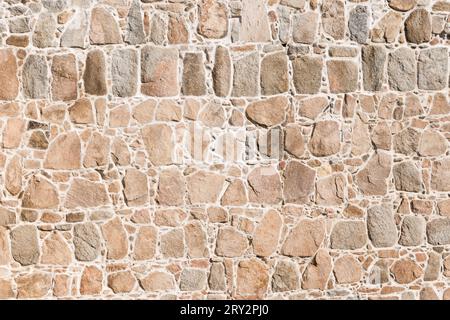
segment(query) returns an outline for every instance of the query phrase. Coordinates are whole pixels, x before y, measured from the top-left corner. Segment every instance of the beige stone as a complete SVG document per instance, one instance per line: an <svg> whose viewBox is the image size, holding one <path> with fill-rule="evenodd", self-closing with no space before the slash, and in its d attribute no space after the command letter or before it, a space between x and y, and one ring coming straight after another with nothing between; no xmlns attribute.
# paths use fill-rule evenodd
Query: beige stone
<svg viewBox="0 0 450 320"><path fill-rule="evenodd" d="M59 197L56 189L54 185L47 179L42 176L33 176L29 182L22 199L22 207L26 208L39 209L46 209L57 208L59 204Z"/></svg>
<svg viewBox="0 0 450 320"><path fill-rule="evenodd" d="M132 273L129 271L120 271L122 272L118 272L108 275L107 279L108 287L111 288L114 293L127 293L132 291L136 284L136 280Z"/></svg>
<svg viewBox="0 0 450 320"><path fill-rule="evenodd" d="M142 278L139 282L143 289L146 291L152 292L169 291L173 290L175 287L175 281L172 275L165 272L159 271L150 272L146 277Z"/></svg>
<svg viewBox="0 0 450 320"><path fill-rule="evenodd" d="M59 265L68 266L72 261L72 253L68 245L61 234L56 231L43 241L41 261L42 264Z"/></svg>
<svg viewBox="0 0 450 320"><path fill-rule="evenodd" d="M186 192L185 180L181 172L177 168L173 167L164 170L160 173L156 200L159 204L164 205L182 205L184 202L184 196Z"/></svg>
<svg viewBox="0 0 450 320"><path fill-rule="evenodd" d="M252 121L260 125L265 127L269 127L280 124L285 120L285 115L288 102L287 98L283 97L274 97L276 98L271 98L252 103L247 107L246 112L247 117Z"/></svg>
<svg viewBox="0 0 450 320"><path fill-rule="evenodd" d="M345 186L346 188L346 180L344 174L336 174L334 175L320 179L316 183L316 203L320 205L330 206L339 205L345 201L346 193Z"/></svg>
<svg viewBox="0 0 450 320"><path fill-rule="evenodd" d="M0 100L11 100L15 99L18 94L19 90L19 81L17 75L17 62L14 53L11 49L2 49L0 52L0 83L4 84L0 88Z"/></svg>
<svg viewBox="0 0 450 320"><path fill-rule="evenodd" d="M258 260L254 259L250 259L248 260L243 260L239 263L237 271L237 293L242 296L247 296L261 299L263 298L268 288L269 276L267 267L263 263Z"/></svg>
<svg viewBox="0 0 450 320"><path fill-rule="evenodd" d="M271 204L278 204L281 200L281 196L282 188L279 174L274 168L270 167L257 167L250 172L247 179L250 187L249 192L249 198L250 202L255 202Z"/></svg>
<svg viewBox="0 0 450 320"><path fill-rule="evenodd" d="M66 195L64 207L71 209L79 207L83 208L96 207L108 204L110 200L104 185L99 182L93 182L85 179L79 178L73 179L73 181Z"/></svg>
<svg viewBox="0 0 450 320"><path fill-rule="evenodd" d="M44 167L49 169L62 170L71 170L80 168L81 162L81 145L79 137L76 132L70 132L59 135L50 143L44 163Z"/></svg>
<svg viewBox="0 0 450 320"><path fill-rule="evenodd" d="M423 271L417 263L410 259L403 259L395 262L391 267L391 271L394 276L395 281L401 284L405 284L410 283L414 281L423 275Z"/></svg>
<svg viewBox="0 0 450 320"><path fill-rule="evenodd" d="M113 15L104 7L94 7L91 14L91 18L90 31L89 36L91 44L103 45L108 44L116 44L122 42L122 38L120 32L119 27Z"/></svg>
<svg viewBox="0 0 450 320"><path fill-rule="evenodd" d="M337 283L342 284L359 282L361 278L362 274L362 269L360 264L352 255L346 255L339 258L335 261L334 266L333 272L336 279Z"/></svg>
<svg viewBox="0 0 450 320"><path fill-rule="evenodd" d="M38 272L35 272L30 274L18 276L15 280L17 285L17 299L33 299L42 298L47 295L51 288L52 278L50 274Z"/></svg>
<svg viewBox="0 0 450 320"><path fill-rule="evenodd" d="M154 258L156 253L157 241L157 229L152 226L142 226L138 231L134 245L134 249L133 252L135 260L148 260Z"/></svg>
<svg viewBox="0 0 450 320"><path fill-rule="evenodd" d="M283 255L295 257L313 257L324 240L325 236L325 227L323 221L315 219L302 219L290 232L283 245L281 251Z"/></svg>
<svg viewBox="0 0 450 320"><path fill-rule="evenodd" d="M80 295L96 295L101 293L102 289L103 275L101 270L94 266L86 266L83 271L80 282Z"/></svg>
<svg viewBox="0 0 450 320"><path fill-rule="evenodd" d="M363 194L368 195L382 195L386 194L387 190L387 184L386 180L391 172L392 158L388 153L382 152L380 151L372 155L365 167L356 174L356 183L360 189Z"/></svg>
<svg viewBox="0 0 450 320"><path fill-rule="evenodd" d="M183 229L178 228L176 229L171 229L170 231L166 232L160 236L160 251L165 258L180 258L184 256L185 246Z"/></svg>
<svg viewBox="0 0 450 320"><path fill-rule="evenodd" d="M132 169L127 169L125 175L123 179L123 183L125 200L128 206L138 206L146 204L149 200L149 196L147 176L143 173L135 168L130 168Z"/></svg>
<svg viewBox="0 0 450 320"><path fill-rule="evenodd" d="M189 200L191 204L211 203L215 203L217 201L222 190L225 179L223 176L212 172L202 171L198 171L191 175L186 178L187 182L187 188Z"/></svg>
<svg viewBox="0 0 450 320"><path fill-rule="evenodd" d="M148 154L150 161L155 165L166 165L171 164L173 160L172 155L173 148L174 148L172 136L172 128L165 124L152 124L144 127L141 131L142 138Z"/></svg>
<svg viewBox="0 0 450 320"><path fill-rule="evenodd" d="M197 221L194 221L184 226L184 232L187 249L188 256L191 258L201 258L209 256L209 252L207 244L207 235L204 228L201 223Z"/></svg>
<svg viewBox="0 0 450 320"><path fill-rule="evenodd" d="M271 210L265 214L259 223L253 235L253 239L252 244L254 253L258 256L266 257L272 255L277 249L283 223L282 218L276 210Z"/></svg>
<svg viewBox="0 0 450 320"><path fill-rule="evenodd" d="M215 253L220 256L229 257L238 257L243 255L247 249L248 245L248 241L246 236L244 234L232 227L221 227L218 232L216 243Z"/></svg>
<svg viewBox="0 0 450 320"><path fill-rule="evenodd" d="M106 246L107 254L107 259L117 260L122 259L126 257L128 253L128 241L127 234L123 225L119 217L117 217L112 220L106 223L102 227L102 231Z"/></svg>
<svg viewBox="0 0 450 320"><path fill-rule="evenodd" d="M9 161L6 167L5 176L5 186L8 191L14 196L18 194L22 189L22 161L21 157L16 155Z"/></svg>
<svg viewBox="0 0 450 320"><path fill-rule="evenodd" d="M327 251L321 248L314 257L310 264L307 267L305 271L302 276L302 289L318 289L323 290L326 288L327 284L332 268L331 258Z"/></svg>
<svg viewBox="0 0 450 320"><path fill-rule="evenodd" d="M341 138L340 137L340 126L338 122L329 120L324 121L316 122L312 136L308 145L310 150L313 155L321 157L329 156L338 153L340 149Z"/></svg>

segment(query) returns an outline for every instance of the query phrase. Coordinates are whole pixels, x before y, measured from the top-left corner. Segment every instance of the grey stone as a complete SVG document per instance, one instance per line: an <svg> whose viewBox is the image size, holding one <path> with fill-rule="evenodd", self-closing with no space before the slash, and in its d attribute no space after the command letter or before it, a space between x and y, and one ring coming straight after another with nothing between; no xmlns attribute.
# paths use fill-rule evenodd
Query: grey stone
<svg viewBox="0 0 450 320"><path fill-rule="evenodd" d="M262 95L274 95L286 92L288 91L289 87L288 62L286 54L283 51L278 53L270 54L265 56L262 60L261 65L261 90Z"/></svg>
<svg viewBox="0 0 450 320"><path fill-rule="evenodd" d="M225 275L225 269L222 263L221 263L216 262L211 265L210 272L208 279L209 288L214 291L222 291L226 290Z"/></svg>
<svg viewBox="0 0 450 320"><path fill-rule="evenodd" d="M151 42L152 42L157 45L161 45L165 42L168 26L167 20L163 18L162 14L156 13L152 16L151 23L151 29L150 38Z"/></svg>
<svg viewBox="0 0 450 320"><path fill-rule="evenodd" d="M448 76L448 52L447 48L443 47L433 48L424 50L420 53L418 61L418 83L419 89L428 90L439 90L443 89L447 86Z"/></svg>
<svg viewBox="0 0 450 320"><path fill-rule="evenodd" d="M45 56L41 55L29 55L24 64L22 73L23 87L24 93L28 98L37 99L42 98L46 98L48 94L48 68Z"/></svg>
<svg viewBox="0 0 450 320"><path fill-rule="evenodd" d="M435 281L439 279L441 267L441 256L439 253L431 251L428 255L428 261L427 266L425 270L424 277L424 281Z"/></svg>
<svg viewBox="0 0 450 320"><path fill-rule="evenodd" d="M111 71L112 75L112 91L115 96L123 97L127 97L135 95L137 91L138 71L138 56L137 52L133 49L120 49L114 51L112 55Z"/></svg>
<svg viewBox="0 0 450 320"><path fill-rule="evenodd" d="M415 51L406 47L402 47L393 52L389 54L388 68L389 84L391 89L399 91L410 91L415 89L417 76L416 70Z"/></svg>
<svg viewBox="0 0 450 320"><path fill-rule="evenodd" d="M182 89L182 94L189 96L200 96L205 95L207 90L206 85L204 62L204 58L202 53L191 53L189 52L185 54L183 62Z"/></svg>
<svg viewBox="0 0 450 320"><path fill-rule="evenodd" d="M367 224L368 231L369 237L375 247L390 247L396 244L397 240L397 230L396 226L392 212L390 208L386 206L377 205L372 207L368 209Z"/></svg>
<svg viewBox="0 0 450 320"><path fill-rule="evenodd" d="M124 39L126 43L134 45L144 43L145 41L145 37L144 28L139 0L133 0L133 1L129 10L127 20L127 28L126 33Z"/></svg>
<svg viewBox="0 0 450 320"><path fill-rule="evenodd" d="M87 46L86 36L88 32L88 12L84 10L80 11L77 11L68 25L65 30L61 37L61 41L60 43L61 47L65 47L86 48Z"/></svg>
<svg viewBox="0 0 450 320"><path fill-rule="evenodd" d="M258 95L259 83L259 52L254 52L247 55L234 62L233 90L232 95L236 97L245 97L254 96Z"/></svg>
<svg viewBox="0 0 450 320"><path fill-rule="evenodd" d="M418 246L422 244L424 239L425 233L425 226L426 226L424 217L418 216L408 216L403 219L401 229L401 233L399 243L404 246Z"/></svg>
<svg viewBox="0 0 450 320"><path fill-rule="evenodd" d="M384 68L386 61L386 50L384 46L378 45L370 45L362 47L362 63L363 81L364 89L368 91L380 91L382 87L383 82Z"/></svg>
<svg viewBox="0 0 450 320"><path fill-rule="evenodd" d="M330 237L331 243L331 248L336 249L353 250L361 248L365 246L367 242L367 237L366 226L363 221L352 221L341 221L337 222L333 229Z"/></svg>
<svg viewBox="0 0 450 320"><path fill-rule="evenodd" d="M50 11L57 12L64 10L67 6L68 4L68 0L42 0L42 5L47 9Z"/></svg>
<svg viewBox="0 0 450 320"><path fill-rule="evenodd" d="M416 167L412 161L405 161L398 164L394 165L393 169L393 173L395 185L395 188L400 191L415 192L422 192L422 175L418 168Z"/></svg>
<svg viewBox="0 0 450 320"><path fill-rule="evenodd" d="M217 96L224 97L229 95L231 87L231 59L228 48L221 46L217 46L215 54L215 62L213 70L212 69L213 85L214 91Z"/></svg>
<svg viewBox="0 0 450 320"><path fill-rule="evenodd" d="M394 136L394 148L395 152L407 155L415 154L417 150L419 142L420 134L418 131L412 128L406 128Z"/></svg>
<svg viewBox="0 0 450 320"><path fill-rule="evenodd" d="M206 271L198 269L194 269L184 269L181 274L180 279L180 291L197 291L206 289L207 281L207 276Z"/></svg>
<svg viewBox="0 0 450 320"><path fill-rule="evenodd" d="M350 39L359 43L366 43L369 34L368 21L369 15L367 6L358 6L353 9L350 14L348 25L350 33Z"/></svg>
<svg viewBox="0 0 450 320"><path fill-rule="evenodd" d="M428 242L433 245L446 245L450 244L450 218L442 218L438 219L431 220L427 225L426 230Z"/></svg>
<svg viewBox="0 0 450 320"><path fill-rule="evenodd" d="M9 29L11 33L26 33L31 31L30 25L30 21L28 17L17 17L19 18L14 18L9 21Z"/></svg>
<svg viewBox="0 0 450 320"><path fill-rule="evenodd" d="M84 223L82 224L78 224L74 226L74 236L73 241L75 249L74 253L77 260L82 261L92 261L96 259L99 253L101 244L100 239L100 235L96 227L93 223Z"/></svg>
<svg viewBox="0 0 450 320"><path fill-rule="evenodd" d="M11 252L14 260L25 266L37 263L40 253L38 239L38 233L36 227L31 225L24 225L16 228L12 230L10 235L11 239Z"/></svg>
<svg viewBox="0 0 450 320"><path fill-rule="evenodd" d="M299 289L300 285L300 276L298 270L295 263L291 261L287 261L281 260L276 265L274 273L272 277L272 290L275 292L280 292L291 291Z"/></svg>
<svg viewBox="0 0 450 320"><path fill-rule="evenodd" d="M33 45L36 47L41 48L51 47L55 45L54 43L55 39L56 29L57 26L55 17L50 13L46 12L40 14L35 26L34 31L32 38Z"/></svg>
<svg viewBox="0 0 450 320"><path fill-rule="evenodd" d="M300 94L314 94L319 92L321 86L322 72L323 67L322 58L318 57L307 56L303 56L297 58L292 62L294 75L293 76L294 85L297 93Z"/></svg>

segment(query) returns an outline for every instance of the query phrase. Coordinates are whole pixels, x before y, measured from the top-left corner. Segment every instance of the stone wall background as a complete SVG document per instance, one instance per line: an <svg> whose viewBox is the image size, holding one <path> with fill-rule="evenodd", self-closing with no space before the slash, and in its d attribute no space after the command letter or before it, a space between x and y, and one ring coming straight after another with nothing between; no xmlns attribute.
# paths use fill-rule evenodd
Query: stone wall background
<svg viewBox="0 0 450 320"><path fill-rule="evenodd" d="M307 0L144 0L4 0L0 2L0 168L0 298L59 298L226 299L230 298L287 299L450 299L450 107L448 101L448 43L450 2L426 0Z"/></svg>

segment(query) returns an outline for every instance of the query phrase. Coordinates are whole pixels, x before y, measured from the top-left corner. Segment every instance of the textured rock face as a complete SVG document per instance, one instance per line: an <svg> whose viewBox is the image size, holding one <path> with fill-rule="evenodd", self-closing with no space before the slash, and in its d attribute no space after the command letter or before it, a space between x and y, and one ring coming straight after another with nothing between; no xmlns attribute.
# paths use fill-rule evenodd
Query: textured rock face
<svg viewBox="0 0 450 320"><path fill-rule="evenodd" d="M194 300L217 299L371 299L450 299L450 177L449 28L450 1L433 0L75 0L0 0L0 299L171 299Z"/></svg>

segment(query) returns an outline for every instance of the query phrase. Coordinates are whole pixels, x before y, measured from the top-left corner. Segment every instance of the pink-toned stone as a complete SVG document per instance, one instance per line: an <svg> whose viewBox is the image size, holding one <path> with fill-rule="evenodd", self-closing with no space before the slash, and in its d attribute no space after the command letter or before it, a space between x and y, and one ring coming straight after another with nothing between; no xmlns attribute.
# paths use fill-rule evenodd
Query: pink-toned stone
<svg viewBox="0 0 450 320"><path fill-rule="evenodd" d="M239 263L237 271L237 293L242 296L246 296L260 299L263 298L267 290L269 279L268 269L266 265L256 259L251 259L247 260L244 260Z"/></svg>
<svg viewBox="0 0 450 320"><path fill-rule="evenodd" d="M259 223L256 229L254 234L252 243L254 252L257 256L261 256L266 257L272 255L276 251L278 244L283 223L282 219L279 213L275 210L271 210L266 213Z"/></svg>
<svg viewBox="0 0 450 320"><path fill-rule="evenodd" d="M117 260L122 259L127 256L128 250L128 243L127 234L121 221L118 217L102 225L102 230L103 236L105 240L108 259Z"/></svg>
<svg viewBox="0 0 450 320"><path fill-rule="evenodd" d="M71 170L80 168L81 158L81 145L79 137L76 132L70 132L59 135L50 143L44 163L44 167L49 169L62 170Z"/></svg>
<svg viewBox="0 0 450 320"><path fill-rule="evenodd" d="M2 49L0 52L0 83L3 83L0 87L0 100L11 100L15 99L18 94L19 90L19 81L17 75L17 65L16 58L13 51L10 49Z"/></svg>
<svg viewBox="0 0 450 320"><path fill-rule="evenodd" d="M315 219L302 219L290 232L283 245L281 250L283 255L295 257L310 257L314 255L324 240L325 236L325 226L323 221Z"/></svg>

